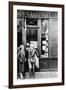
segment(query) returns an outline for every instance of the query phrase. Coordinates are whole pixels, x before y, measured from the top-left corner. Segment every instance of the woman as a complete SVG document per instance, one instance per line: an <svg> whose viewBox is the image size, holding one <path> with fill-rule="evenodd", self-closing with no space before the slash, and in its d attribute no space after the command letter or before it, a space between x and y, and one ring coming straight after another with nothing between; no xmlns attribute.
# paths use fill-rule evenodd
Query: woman
<svg viewBox="0 0 66 90"><path fill-rule="evenodd" d="M38 52L36 50L33 45L34 44L31 44L29 49L28 52L28 59L29 71L29 76L31 77L32 74L33 78L35 77L35 69L36 57L35 58L36 54L35 56L36 53L38 57L39 56Z"/></svg>
<svg viewBox="0 0 66 90"><path fill-rule="evenodd" d="M24 45L21 45L20 47L20 51L18 53L19 65L19 70L21 78L21 79L24 78L25 78L25 71L24 67L25 63L25 54Z"/></svg>

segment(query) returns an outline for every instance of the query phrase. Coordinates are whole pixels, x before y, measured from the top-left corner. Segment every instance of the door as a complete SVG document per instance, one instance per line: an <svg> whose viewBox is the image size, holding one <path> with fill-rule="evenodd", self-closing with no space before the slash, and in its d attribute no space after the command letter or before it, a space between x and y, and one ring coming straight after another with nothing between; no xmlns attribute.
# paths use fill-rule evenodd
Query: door
<svg viewBox="0 0 66 90"><path fill-rule="evenodd" d="M37 29L36 29L32 27L33 28L28 28L26 32L26 39L27 47L31 46L29 45L32 44L35 46L33 47L37 49Z"/></svg>

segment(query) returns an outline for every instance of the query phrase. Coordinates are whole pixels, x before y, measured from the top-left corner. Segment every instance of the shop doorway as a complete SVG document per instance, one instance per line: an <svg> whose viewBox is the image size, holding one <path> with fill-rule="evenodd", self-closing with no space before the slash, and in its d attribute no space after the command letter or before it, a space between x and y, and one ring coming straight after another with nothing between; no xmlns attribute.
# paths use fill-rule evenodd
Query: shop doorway
<svg viewBox="0 0 66 90"><path fill-rule="evenodd" d="M35 49L37 49L37 34L38 30L33 27L31 28L29 27L26 32L26 43L28 48L30 45L31 44L33 44Z"/></svg>

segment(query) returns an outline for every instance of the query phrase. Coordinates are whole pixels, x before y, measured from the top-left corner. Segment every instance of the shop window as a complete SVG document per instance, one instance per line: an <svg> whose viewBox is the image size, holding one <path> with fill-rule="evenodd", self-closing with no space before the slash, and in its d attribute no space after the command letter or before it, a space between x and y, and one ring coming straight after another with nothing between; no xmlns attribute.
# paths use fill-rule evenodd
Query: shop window
<svg viewBox="0 0 66 90"><path fill-rule="evenodd" d="M48 57L48 20L43 20L41 24L42 26L41 30L42 28L41 33L41 57L44 57L42 58L47 57Z"/></svg>
<svg viewBox="0 0 66 90"><path fill-rule="evenodd" d="M45 57L50 58L56 58L58 55L58 20L56 19L50 19L48 20L42 20L42 24L41 37L41 57L44 57L47 58Z"/></svg>

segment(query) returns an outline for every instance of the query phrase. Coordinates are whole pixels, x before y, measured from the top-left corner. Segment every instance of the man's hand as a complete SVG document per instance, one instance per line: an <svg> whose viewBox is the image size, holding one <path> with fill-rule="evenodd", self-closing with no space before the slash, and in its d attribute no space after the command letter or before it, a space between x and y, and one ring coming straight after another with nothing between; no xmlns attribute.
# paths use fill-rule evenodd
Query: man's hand
<svg viewBox="0 0 66 90"><path fill-rule="evenodd" d="M20 60L21 63L22 61L18 55L18 59Z"/></svg>

